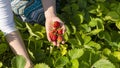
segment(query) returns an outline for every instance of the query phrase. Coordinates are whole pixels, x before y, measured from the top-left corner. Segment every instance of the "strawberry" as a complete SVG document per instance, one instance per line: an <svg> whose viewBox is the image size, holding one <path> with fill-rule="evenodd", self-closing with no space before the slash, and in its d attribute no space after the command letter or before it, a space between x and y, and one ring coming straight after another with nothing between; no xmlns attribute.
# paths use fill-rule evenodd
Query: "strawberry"
<svg viewBox="0 0 120 68"><path fill-rule="evenodd" d="M55 21L53 25L54 28L56 29L60 27L60 23L61 22Z"/></svg>
<svg viewBox="0 0 120 68"><path fill-rule="evenodd" d="M57 40L60 44L61 41L62 43L63 37L59 35L57 38Z"/></svg>
<svg viewBox="0 0 120 68"><path fill-rule="evenodd" d="M61 35L63 34L63 30L62 29L58 29L57 32L60 36Z"/></svg>
<svg viewBox="0 0 120 68"><path fill-rule="evenodd" d="M52 32L50 32L49 35L52 41L56 41L57 39L57 35L56 35Z"/></svg>
<svg viewBox="0 0 120 68"><path fill-rule="evenodd" d="M52 41L56 41L57 39L57 35L53 35L51 38Z"/></svg>

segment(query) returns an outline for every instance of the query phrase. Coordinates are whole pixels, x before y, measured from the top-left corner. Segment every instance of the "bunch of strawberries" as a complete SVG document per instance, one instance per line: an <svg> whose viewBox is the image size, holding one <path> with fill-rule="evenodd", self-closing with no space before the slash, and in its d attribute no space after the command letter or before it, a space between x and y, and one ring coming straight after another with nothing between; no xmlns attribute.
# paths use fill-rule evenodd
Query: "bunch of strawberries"
<svg viewBox="0 0 120 68"><path fill-rule="evenodd" d="M62 30L60 22L56 21L53 23L53 30L49 32L49 37L50 35L51 40L56 42L61 43L63 39L63 28Z"/></svg>

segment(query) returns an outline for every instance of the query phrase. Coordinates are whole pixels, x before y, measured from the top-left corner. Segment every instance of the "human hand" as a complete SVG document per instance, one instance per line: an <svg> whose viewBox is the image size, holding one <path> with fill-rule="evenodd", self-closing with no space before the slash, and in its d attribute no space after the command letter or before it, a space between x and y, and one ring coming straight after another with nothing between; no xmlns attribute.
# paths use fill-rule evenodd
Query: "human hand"
<svg viewBox="0 0 120 68"><path fill-rule="evenodd" d="M50 33L54 28L53 27L53 23L56 21L60 22L61 27L62 31L62 39L63 37L63 33L64 35L66 28L65 30L65 26L64 23L60 20L61 19L57 17L53 17L51 18L46 18L46 23L45 24L47 36L48 41L52 43L54 44L52 45L59 46L60 44L60 42L51 40L49 32ZM65 42L63 38L61 42L63 45Z"/></svg>

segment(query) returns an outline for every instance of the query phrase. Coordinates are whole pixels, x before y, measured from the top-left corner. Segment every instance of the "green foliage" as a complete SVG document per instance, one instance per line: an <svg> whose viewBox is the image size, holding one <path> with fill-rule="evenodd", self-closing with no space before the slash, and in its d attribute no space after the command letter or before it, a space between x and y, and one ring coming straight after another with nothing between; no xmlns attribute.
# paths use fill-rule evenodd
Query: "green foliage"
<svg viewBox="0 0 120 68"><path fill-rule="evenodd" d="M83 49L73 49L69 51L68 54L69 55L71 59L77 59L81 57L84 53Z"/></svg>
<svg viewBox="0 0 120 68"><path fill-rule="evenodd" d="M120 1L118 0L61 0L61 8L58 15L64 22L67 30L64 36L66 43L62 45L61 44L59 48L57 47L52 45L52 43L48 42L46 34L46 31L44 26L37 24L33 24L22 22L15 16L16 27L18 28L24 41L26 45L26 47L29 53L34 65L35 65L34 68L120 68L120 42ZM18 68L15 66L24 66L25 62L23 58L19 56L15 57L12 59L9 57L13 57L7 44L2 32L0 32L0 65L2 62L2 67L11 67L11 65L16 68ZM10 65L4 60L8 59L13 63ZM5 55L7 54L8 56ZM15 63L12 62L17 62Z"/></svg>
<svg viewBox="0 0 120 68"><path fill-rule="evenodd" d="M2 62L0 62L0 68L3 66Z"/></svg>
<svg viewBox="0 0 120 68"><path fill-rule="evenodd" d="M1 43L0 46L0 54L4 53L7 49L7 44L5 43Z"/></svg>
<svg viewBox="0 0 120 68"><path fill-rule="evenodd" d="M37 64L33 67L36 68L51 68L49 66L44 63L40 63L38 64Z"/></svg>
<svg viewBox="0 0 120 68"><path fill-rule="evenodd" d="M94 64L93 64L92 68L115 68L115 66L109 61L105 59L101 59L99 60Z"/></svg>

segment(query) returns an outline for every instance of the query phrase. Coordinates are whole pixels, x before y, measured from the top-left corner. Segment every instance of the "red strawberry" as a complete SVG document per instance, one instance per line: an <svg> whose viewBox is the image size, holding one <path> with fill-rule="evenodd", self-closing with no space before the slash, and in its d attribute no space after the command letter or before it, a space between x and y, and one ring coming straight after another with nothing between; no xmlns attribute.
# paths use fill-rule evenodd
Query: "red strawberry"
<svg viewBox="0 0 120 68"><path fill-rule="evenodd" d="M55 21L53 25L54 28L56 29L60 27L60 23L61 22Z"/></svg>
<svg viewBox="0 0 120 68"><path fill-rule="evenodd" d="M51 38L52 41L56 41L57 39L57 35L53 35Z"/></svg>
<svg viewBox="0 0 120 68"><path fill-rule="evenodd" d="M62 36L58 36L57 39L57 40L59 43L62 42L63 38Z"/></svg>
<svg viewBox="0 0 120 68"><path fill-rule="evenodd" d="M49 35L52 41L56 41L57 39L57 35L56 35L52 32L50 32Z"/></svg>
<svg viewBox="0 0 120 68"><path fill-rule="evenodd" d="M59 35L63 34L63 30L62 29L58 29L57 32Z"/></svg>

